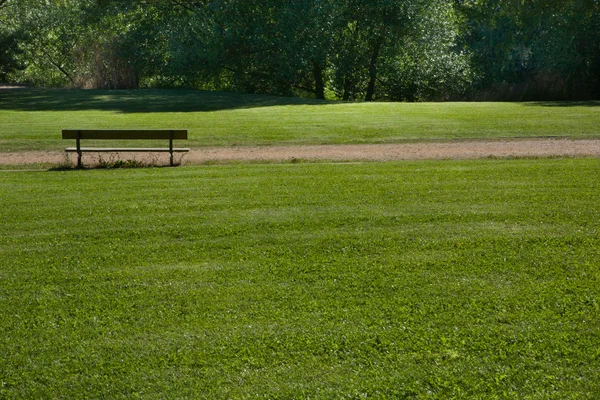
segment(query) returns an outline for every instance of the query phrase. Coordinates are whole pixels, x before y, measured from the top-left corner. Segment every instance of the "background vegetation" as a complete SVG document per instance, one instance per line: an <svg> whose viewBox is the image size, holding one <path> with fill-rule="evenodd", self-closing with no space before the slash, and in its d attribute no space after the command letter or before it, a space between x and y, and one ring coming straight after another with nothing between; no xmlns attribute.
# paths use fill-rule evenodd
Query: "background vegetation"
<svg viewBox="0 0 600 400"><path fill-rule="evenodd" d="M600 3L596 0L345 0L206 0L190 1L168 0L137 1L91 0L0 0L0 80L47 86L68 86L84 88L186 87L350 100L405 100L409 101L475 99L506 100L546 100L600 98Z"/></svg>

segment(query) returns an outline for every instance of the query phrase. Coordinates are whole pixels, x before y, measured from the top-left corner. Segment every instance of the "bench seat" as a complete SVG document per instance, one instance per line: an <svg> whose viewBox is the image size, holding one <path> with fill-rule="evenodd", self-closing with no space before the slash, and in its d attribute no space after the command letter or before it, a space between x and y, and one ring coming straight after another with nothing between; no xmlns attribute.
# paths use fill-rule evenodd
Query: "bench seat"
<svg viewBox="0 0 600 400"><path fill-rule="evenodd" d="M79 151L86 152L169 152L172 150L168 148L109 148L87 147L81 147ZM191 148L173 148L172 151L175 152L189 152ZM78 152L78 149L75 147L69 147L65 148L65 152Z"/></svg>

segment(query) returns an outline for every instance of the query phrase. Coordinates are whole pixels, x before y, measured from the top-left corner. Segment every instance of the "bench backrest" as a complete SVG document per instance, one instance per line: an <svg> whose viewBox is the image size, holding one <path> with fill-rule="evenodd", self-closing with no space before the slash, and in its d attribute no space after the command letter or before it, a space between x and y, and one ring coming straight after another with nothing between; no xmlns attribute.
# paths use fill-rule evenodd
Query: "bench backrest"
<svg viewBox="0 0 600 400"><path fill-rule="evenodd" d="M172 140L187 140L187 130L92 130L86 129L82 130L70 129L64 129L62 132L62 139L90 139L113 140L159 140L163 139Z"/></svg>

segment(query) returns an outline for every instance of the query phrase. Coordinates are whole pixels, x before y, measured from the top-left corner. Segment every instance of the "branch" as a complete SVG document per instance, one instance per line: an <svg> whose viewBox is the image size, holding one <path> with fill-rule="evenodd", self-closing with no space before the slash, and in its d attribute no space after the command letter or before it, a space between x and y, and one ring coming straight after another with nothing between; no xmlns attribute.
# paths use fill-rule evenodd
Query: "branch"
<svg viewBox="0 0 600 400"><path fill-rule="evenodd" d="M74 79L59 63L55 62L55 61L51 55L43 48L42 47L42 51L44 54L48 59L52 65L53 65L68 78L71 82L71 83L75 84L75 80Z"/></svg>

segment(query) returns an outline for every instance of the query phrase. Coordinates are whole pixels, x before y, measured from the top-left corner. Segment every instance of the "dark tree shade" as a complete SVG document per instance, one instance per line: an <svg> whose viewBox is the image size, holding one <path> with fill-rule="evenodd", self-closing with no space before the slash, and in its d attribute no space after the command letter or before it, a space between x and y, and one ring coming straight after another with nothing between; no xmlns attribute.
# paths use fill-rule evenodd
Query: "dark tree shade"
<svg viewBox="0 0 600 400"><path fill-rule="evenodd" d="M560 99L600 97L600 3L596 0L408 0L154 0L141 2L133 0L70 0L51 2L36 0L0 0L0 79L47 85L112 88L163 87L179 86L350 100L392 100L411 101L465 99Z"/></svg>

